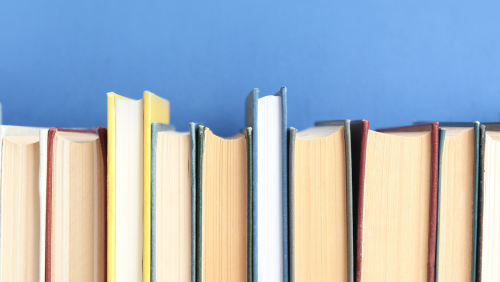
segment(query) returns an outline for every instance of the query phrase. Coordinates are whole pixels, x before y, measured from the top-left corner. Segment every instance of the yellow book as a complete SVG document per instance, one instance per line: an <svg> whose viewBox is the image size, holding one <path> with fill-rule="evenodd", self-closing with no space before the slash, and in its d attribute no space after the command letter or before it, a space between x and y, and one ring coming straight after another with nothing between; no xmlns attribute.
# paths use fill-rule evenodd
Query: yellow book
<svg viewBox="0 0 500 282"><path fill-rule="evenodd" d="M151 122L169 123L169 102L146 90L142 100L132 100L113 93L108 93L108 248L108 258L107 273L108 281L150 281L151 224Z"/></svg>
<svg viewBox="0 0 500 282"><path fill-rule="evenodd" d="M149 282L151 279L151 143L152 145L151 138L152 122L157 122L167 124L170 122L169 103L168 101L146 90L143 97L144 103L144 249L143 272L143 282Z"/></svg>

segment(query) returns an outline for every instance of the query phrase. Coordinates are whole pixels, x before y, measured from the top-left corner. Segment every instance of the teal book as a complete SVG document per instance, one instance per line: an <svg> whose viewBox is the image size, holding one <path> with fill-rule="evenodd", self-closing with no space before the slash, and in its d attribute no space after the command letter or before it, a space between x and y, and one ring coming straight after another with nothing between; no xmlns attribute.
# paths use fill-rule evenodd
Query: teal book
<svg viewBox="0 0 500 282"><path fill-rule="evenodd" d="M152 234L151 241L152 245L151 260L151 281L167 281L188 280L195 281L196 275L196 180L197 123L189 123L189 132L177 132L173 126L155 122L152 125L152 156L151 174L152 183L151 196Z"/></svg>
<svg viewBox="0 0 500 282"><path fill-rule="evenodd" d="M252 128L246 128L243 132L228 138L224 138L217 136L207 127L200 125L197 135L197 196L196 229L196 281L252 281L252 207L251 202L253 190L252 185Z"/></svg>
<svg viewBox="0 0 500 282"><path fill-rule="evenodd" d="M351 142L351 120L337 120L331 121L317 122L314 127L299 131L293 127L289 129L288 163L289 189L289 259L289 281L301 281L300 274L311 273L328 281L339 280L353 282L354 278L353 185ZM341 258L342 263L328 265L322 264L306 263L310 258L315 257L328 258ZM328 226L335 226L334 230Z"/></svg>
<svg viewBox="0 0 500 282"><path fill-rule="evenodd" d="M480 128L479 160L478 193L477 244L476 275L477 282L494 280L494 277L500 277L500 270L498 266L500 255L500 246L498 243L498 223L500 219L500 193L500 183L497 176L500 176L500 165L497 164L500 156L500 123L481 123Z"/></svg>

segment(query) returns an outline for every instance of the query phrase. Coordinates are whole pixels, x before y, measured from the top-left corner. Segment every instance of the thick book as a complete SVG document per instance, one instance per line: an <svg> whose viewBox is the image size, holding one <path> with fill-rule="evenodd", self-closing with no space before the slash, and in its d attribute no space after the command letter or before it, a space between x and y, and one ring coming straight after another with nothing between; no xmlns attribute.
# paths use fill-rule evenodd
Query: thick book
<svg viewBox="0 0 500 282"><path fill-rule="evenodd" d="M437 232L436 263L436 281L460 280L475 281L477 228L478 186L480 127L479 123L450 123L440 122L439 184L438 193Z"/></svg>
<svg viewBox="0 0 500 282"><path fill-rule="evenodd" d="M189 123L189 132L176 132L174 126L153 122L152 127L152 156L151 175L152 185L151 196L152 234L151 281L195 281L196 235L196 138L197 127L196 123Z"/></svg>
<svg viewBox="0 0 500 282"><path fill-rule="evenodd" d="M229 138L221 138L212 133L210 129L200 125L198 134L197 171L197 180L196 245L196 281L252 281L252 263L251 259L252 239L252 208L251 204L252 188L252 157L252 128L247 128L241 133Z"/></svg>
<svg viewBox="0 0 500 282"><path fill-rule="evenodd" d="M39 281L42 273L43 259L41 260L40 236L43 231L41 224L40 212L41 198L38 191L39 152L39 134L40 128L35 128L11 126L0 126L0 188L1 192L0 207L0 281Z"/></svg>
<svg viewBox="0 0 500 282"><path fill-rule="evenodd" d="M71 281L77 279L93 279L97 281L106 281L106 147L105 140L100 140L105 134L105 129L91 130L81 130L52 128L48 130L47 151L46 219L45 276L45 281Z"/></svg>
<svg viewBox="0 0 500 282"><path fill-rule="evenodd" d="M252 89L246 100L246 126L253 128L253 153L252 157L253 165L253 185L254 189L253 198L253 280L258 281L288 281L289 272L288 267L288 206L287 163L288 155L287 144L288 140L287 133L287 87L283 87L275 94L259 98L259 89Z"/></svg>
<svg viewBox="0 0 500 282"><path fill-rule="evenodd" d="M356 230L356 281L434 281L438 173L439 141L438 123L424 124L420 125L380 130L379 132L370 130L368 121L351 121L351 133L354 197L357 201Z"/></svg>
<svg viewBox="0 0 500 282"><path fill-rule="evenodd" d="M169 102L146 90L141 100L134 100L112 93L107 93L108 107L108 207L108 235L107 242L108 260L107 277L108 281L150 281L151 277L151 135L152 122L169 123Z"/></svg>
<svg viewBox="0 0 500 282"><path fill-rule="evenodd" d="M290 281L354 281L353 213L352 196L352 166L350 120L317 122L315 126L299 132L294 128L290 128L289 139L289 182L289 233Z"/></svg>

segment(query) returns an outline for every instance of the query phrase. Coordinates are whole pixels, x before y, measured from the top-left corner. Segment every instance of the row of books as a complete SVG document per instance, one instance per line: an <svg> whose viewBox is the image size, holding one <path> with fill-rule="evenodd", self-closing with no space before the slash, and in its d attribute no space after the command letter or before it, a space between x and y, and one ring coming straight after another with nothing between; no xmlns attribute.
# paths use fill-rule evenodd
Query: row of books
<svg viewBox="0 0 500 282"><path fill-rule="evenodd" d="M283 87L274 95L260 97L258 89L253 89L246 99L246 128L231 138L222 138L214 134L206 124L190 123L188 132L179 132L169 122L169 102L147 91L141 100L133 100L108 92L108 129L51 129L9 126L0 126L1 153L0 242L0 281L360 281L499 281L500 233L500 182L495 176L500 173L500 123L418 123L410 126L372 131L367 120L339 120L319 122L309 129L298 131L287 124L287 90Z"/></svg>

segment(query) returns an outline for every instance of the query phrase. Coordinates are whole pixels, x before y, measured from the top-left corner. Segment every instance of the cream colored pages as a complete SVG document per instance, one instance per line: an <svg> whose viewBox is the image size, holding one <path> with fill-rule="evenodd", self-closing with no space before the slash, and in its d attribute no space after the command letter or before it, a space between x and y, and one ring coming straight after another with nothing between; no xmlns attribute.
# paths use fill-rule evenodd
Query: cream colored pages
<svg viewBox="0 0 500 282"><path fill-rule="evenodd" d="M191 277L191 198L191 139L189 133L167 132L159 132L157 139L155 179L156 179L155 197L156 231L156 281L190 281Z"/></svg>
<svg viewBox="0 0 500 282"><path fill-rule="evenodd" d="M362 272L362 281L427 281L428 246L431 173L431 137L430 132L420 137L405 137L369 131L367 148L364 201Z"/></svg>
<svg viewBox="0 0 500 282"><path fill-rule="evenodd" d="M230 140L217 137L207 128L205 132L205 144L203 161L202 206L202 269L200 274L203 281L247 281L247 232L248 216L247 201L248 197L247 166L247 145L246 138L242 135L238 138Z"/></svg>
<svg viewBox="0 0 500 282"><path fill-rule="evenodd" d="M481 281L500 281L500 244L499 240L500 236L500 151L500 132L487 132L486 133L484 163L484 191L483 222L482 260Z"/></svg>
<svg viewBox="0 0 500 282"><path fill-rule="evenodd" d="M144 149L143 145L144 141L143 100L133 101L129 101L116 99L116 197L115 201L116 207L115 270L115 280L119 282L131 282L142 281L143 278L142 269L144 218L143 220L144 200Z"/></svg>
<svg viewBox="0 0 500 282"><path fill-rule="evenodd" d="M39 178L38 185L40 204L40 218L39 255L39 282L45 282L45 249L46 227L46 198L47 176L47 153L48 129L40 129L39 154Z"/></svg>
<svg viewBox="0 0 500 282"><path fill-rule="evenodd" d="M472 230L473 218L473 190L474 186L473 182L474 164L474 129L461 130L456 128L447 128L442 155L440 191L439 226L439 240L438 247L439 249L437 279L440 281L471 281Z"/></svg>
<svg viewBox="0 0 500 282"><path fill-rule="evenodd" d="M1 150L2 145L4 136L10 136L8 135L19 136L38 136L39 134L39 130L42 128L30 127L14 126L0 125L0 159L1 161L2 149ZM0 171L2 167L2 164L0 161Z"/></svg>
<svg viewBox="0 0 500 282"><path fill-rule="evenodd" d="M3 164L2 157L3 151L2 149L4 136L12 135L17 136L38 136L40 128L31 127L13 126L0 125L0 189L1 191L2 180L1 182L2 176L2 162ZM1 255L0 258L0 282L2 278L1 272L2 274L2 269L1 264L2 266ZM2 247L1 243L1 239L0 241L0 254L1 252ZM1 231L0 229L0 233L1 235Z"/></svg>
<svg viewBox="0 0 500 282"><path fill-rule="evenodd" d="M346 174L345 151L344 128L325 127L325 128L318 127L298 133L295 141L294 170L294 237L295 281L348 281L347 262L347 231ZM321 138L310 139L310 137L321 135ZM322 136L326 132L331 135Z"/></svg>
<svg viewBox="0 0 500 282"><path fill-rule="evenodd" d="M67 136L60 132L54 137L52 201L52 238L51 269L52 281L106 281L105 269L106 259L105 241L106 237L106 193L104 183L104 167L101 147L96 135L92 134L78 134L85 139L76 140L77 135Z"/></svg>
<svg viewBox="0 0 500 282"><path fill-rule="evenodd" d="M19 136L6 136L3 141L3 163L4 161L1 196L1 239L2 248L1 253L2 270L1 275L1 281L37 281L39 273L39 207L38 184L39 149L38 136L23 137Z"/></svg>

